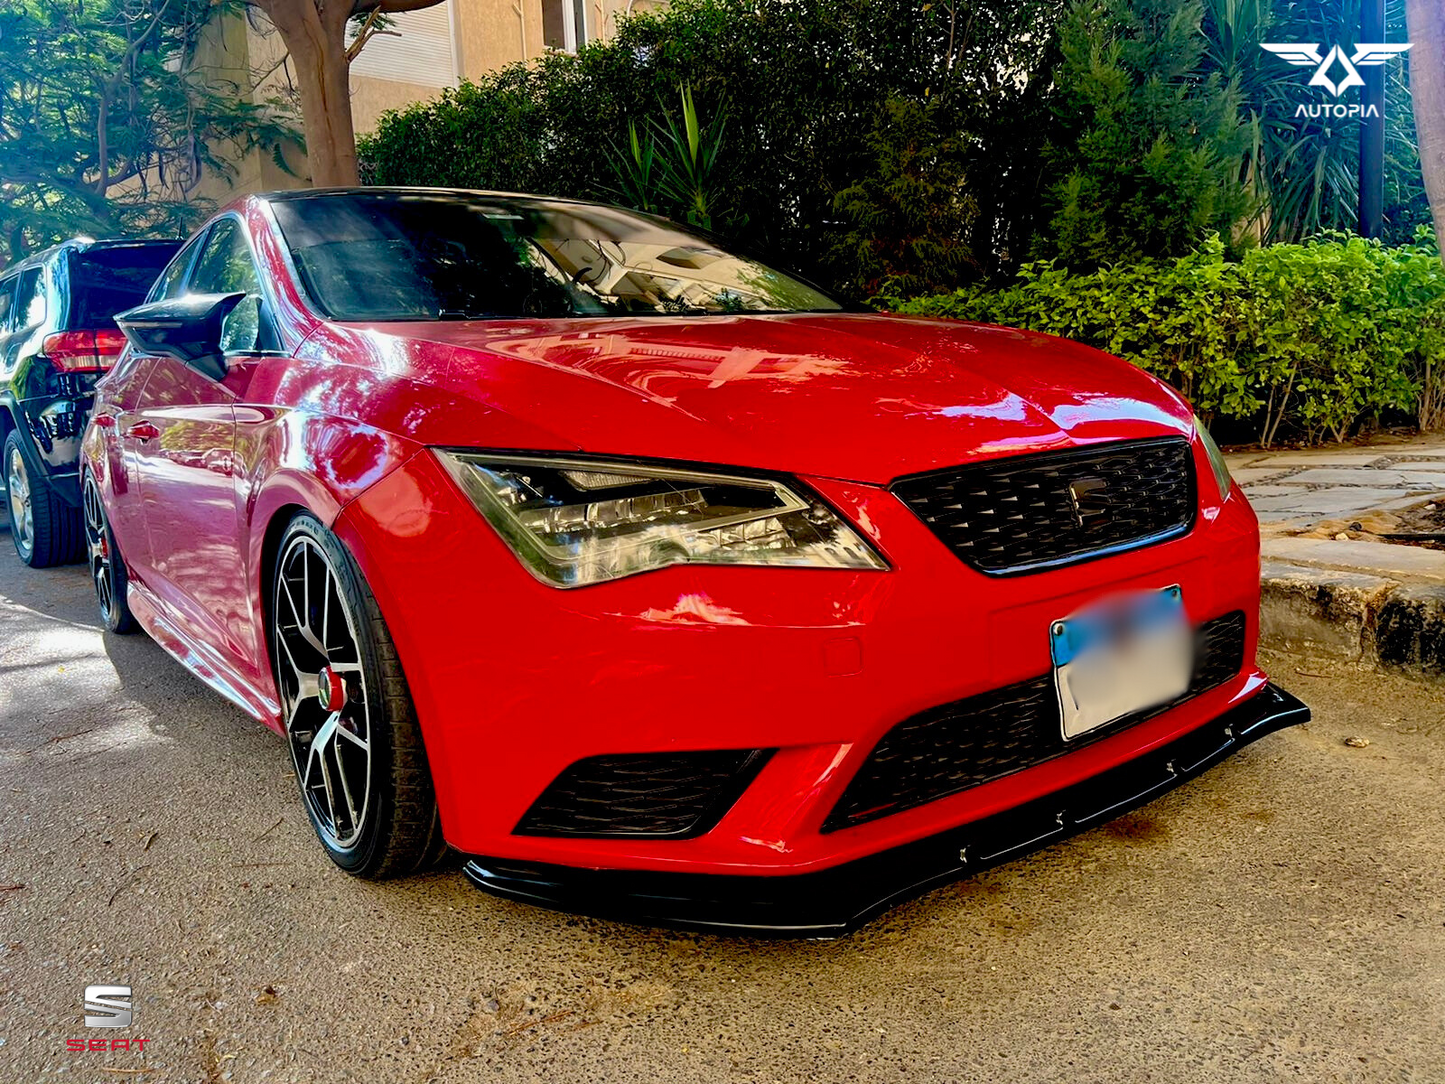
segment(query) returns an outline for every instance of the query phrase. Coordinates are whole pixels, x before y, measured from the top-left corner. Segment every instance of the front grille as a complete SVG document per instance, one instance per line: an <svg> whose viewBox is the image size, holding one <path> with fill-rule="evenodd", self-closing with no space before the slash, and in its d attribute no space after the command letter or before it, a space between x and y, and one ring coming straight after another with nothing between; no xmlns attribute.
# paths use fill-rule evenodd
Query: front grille
<svg viewBox="0 0 1445 1084"><path fill-rule="evenodd" d="M822 826L822 832L830 832L910 809L1041 763L1148 718L1237 675L1243 666L1246 623L1243 611L1234 611L1197 628L1194 674L1187 694L1171 704L1126 717L1065 744L1052 673L921 712L896 725L878 742Z"/></svg>
<svg viewBox="0 0 1445 1084"><path fill-rule="evenodd" d="M651 837L684 838L700 835L712 829L762 769L774 750L709 750L674 753L606 755L581 759L564 770L532 805L513 831L518 834L596 837Z"/></svg>
<svg viewBox="0 0 1445 1084"><path fill-rule="evenodd" d="M1191 528L1197 504L1193 460L1188 441L1180 436L1007 458L900 479L890 487L956 555L976 569L993 574L1014 574L1061 566L1181 536Z"/></svg>

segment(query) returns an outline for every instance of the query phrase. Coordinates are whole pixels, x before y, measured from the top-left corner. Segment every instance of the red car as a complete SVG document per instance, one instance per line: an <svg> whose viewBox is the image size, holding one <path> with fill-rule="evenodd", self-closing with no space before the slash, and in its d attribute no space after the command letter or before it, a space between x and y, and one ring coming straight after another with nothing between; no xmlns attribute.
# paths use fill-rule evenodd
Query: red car
<svg viewBox="0 0 1445 1084"><path fill-rule="evenodd" d="M211 220L170 263L145 304L119 317L132 346L100 385L83 455L89 557L105 621L118 632L137 622L185 665L289 742L307 811L326 850L342 869L372 878L413 871L452 845L478 884L519 899L683 925L828 934L848 928L909 893L1116 816L1309 712L1257 668L1257 520L1184 398L1138 368L1077 344L1012 330L852 311L806 283L661 220L609 207L522 195L367 188L247 197Z"/></svg>

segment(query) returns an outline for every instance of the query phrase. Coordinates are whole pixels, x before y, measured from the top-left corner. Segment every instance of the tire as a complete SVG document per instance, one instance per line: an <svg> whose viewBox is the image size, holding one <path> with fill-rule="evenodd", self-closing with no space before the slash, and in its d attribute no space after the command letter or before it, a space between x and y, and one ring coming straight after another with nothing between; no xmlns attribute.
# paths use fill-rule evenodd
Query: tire
<svg viewBox="0 0 1445 1084"><path fill-rule="evenodd" d="M83 474L82 493L82 511L86 548L86 557L101 616L106 628L115 633L125 634L136 630L136 621L129 607L126 594L128 579L123 560L106 517L98 483L87 469Z"/></svg>
<svg viewBox="0 0 1445 1084"><path fill-rule="evenodd" d="M337 866L358 877L380 879L412 873L434 863L445 850L429 765L406 679L380 609L349 552L314 516L302 512L291 521L280 543L273 579L268 620L273 662L292 759L304 805L320 842Z"/></svg>
<svg viewBox="0 0 1445 1084"><path fill-rule="evenodd" d="M85 552L81 510L70 506L61 499L45 477L32 471L24 456L19 432L13 429L5 438L0 456L5 475L11 536L20 559L31 568L44 568L79 561Z"/></svg>

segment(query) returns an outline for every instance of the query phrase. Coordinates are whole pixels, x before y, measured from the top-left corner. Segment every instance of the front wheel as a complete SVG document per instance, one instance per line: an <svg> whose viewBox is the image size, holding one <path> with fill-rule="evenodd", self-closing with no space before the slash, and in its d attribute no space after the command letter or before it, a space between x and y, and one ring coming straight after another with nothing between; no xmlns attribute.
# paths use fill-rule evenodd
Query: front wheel
<svg viewBox="0 0 1445 1084"><path fill-rule="evenodd" d="M281 542L274 578L269 621L278 689L296 776L313 827L334 863L354 875L377 879L410 873L434 862L445 849L429 766L406 680L380 610L349 553L335 536L309 513L294 518Z"/></svg>
<svg viewBox="0 0 1445 1084"><path fill-rule="evenodd" d="M4 439L3 452L12 540L19 558L30 567L43 568L78 561L83 553L80 511L65 503L44 476L31 472L24 458L19 431L13 430Z"/></svg>

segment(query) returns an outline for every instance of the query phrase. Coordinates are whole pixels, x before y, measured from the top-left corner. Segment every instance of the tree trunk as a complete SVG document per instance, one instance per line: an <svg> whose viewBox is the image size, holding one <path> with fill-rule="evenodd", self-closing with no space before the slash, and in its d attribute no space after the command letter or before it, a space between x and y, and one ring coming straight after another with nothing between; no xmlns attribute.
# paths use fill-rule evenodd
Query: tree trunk
<svg viewBox="0 0 1445 1084"><path fill-rule="evenodd" d="M354 15L375 11L385 14L419 10L434 6L443 0L250 0L269 16L294 62L312 184L319 187L355 186L360 183L349 87L350 54L346 42L347 20ZM364 44L365 33L356 48Z"/></svg>
<svg viewBox="0 0 1445 1084"><path fill-rule="evenodd" d="M356 186L359 182L358 165L349 91L349 68L344 39L338 36L334 41L328 34L315 44L314 52L304 61L293 46L290 51L296 62L296 76L312 184L318 187Z"/></svg>
<svg viewBox="0 0 1445 1084"><path fill-rule="evenodd" d="M1433 217L1436 236L1445 258L1445 7L1440 0L1407 0L1406 8L1409 37L1413 47L1410 54L1410 80L1420 157L1426 190Z"/></svg>
<svg viewBox="0 0 1445 1084"><path fill-rule="evenodd" d="M317 0L254 0L279 32L294 64L312 184L320 187L353 186L359 181L349 90L349 60L345 43L346 19L353 9L352 3L335 3L320 8Z"/></svg>

